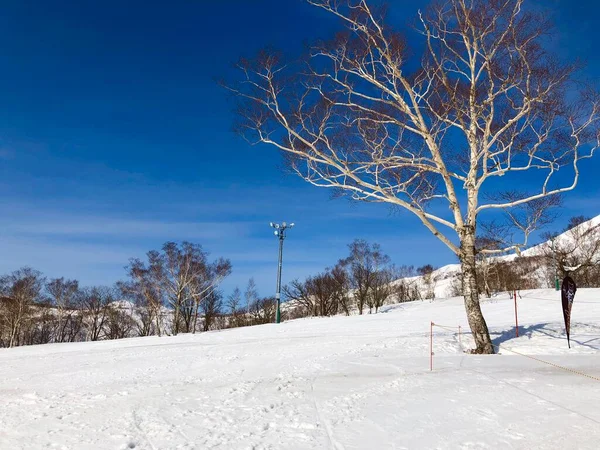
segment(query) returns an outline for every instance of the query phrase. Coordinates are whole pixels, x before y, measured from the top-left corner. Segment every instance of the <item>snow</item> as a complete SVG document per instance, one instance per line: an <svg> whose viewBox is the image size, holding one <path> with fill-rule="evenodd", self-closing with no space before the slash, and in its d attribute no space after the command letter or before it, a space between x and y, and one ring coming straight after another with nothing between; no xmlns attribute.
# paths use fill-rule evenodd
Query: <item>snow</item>
<svg viewBox="0 0 600 450"><path fill-rule="evenodd" d="M584 233L586 231L600 226L600 215L599 215L581 224L574 228L574 230L579 230L580 233ZM536 256L543 255L543 246L550 242L546 242L532 247L522 252L522 256ZM561 234L556 237L556 241L560 244L564 245L573 244L572 236L568 231Z"/></svg>
<svg viewBox="0 0 600 450"><path fill-rule="evenodd" d="M432 287L436 298L448 298L453 296L453 284L461 272L461 268L460 264L448 264L437 269L432 272L431 277L433 281ZM545 254L545 247L551 243L548 241L529 247L521 252L521 257L530 257L541 256ZM411 283L415 283L419 288L423 295L427 290L423 275L414 277L404 278L395 281L398 282L403 280ZM568 231L560 234L556 237L556 242L567 247L574 245L572 234ZM600 215L595 217L577 226L582 231L600 227ZM515 252L509 254L489 258L494 261L502 261L507 262L514 261L518 256ZM533 272L530 276L537 278L544 279L543 269L536 272Z"/></svg>
<svg viewBox="0 0 600 450"><path fill-rule="evenodd" d="M476 356L463 353L455 332L436 327L434 339L434 372L429 371L429 321L452 327L467 325L461 298L388 305L377 315L295 320L279 324L172 337L152 337L90 343L56 344L0 350L0 449L209 449L410 449L414 448L597 449L600 436L600 382L512 353L511 349L600 379L600 289L580 289L575 297L572 320L572 349L568 350L563 329L559 294L552 290L525 291L518 301L520 337L514 337L514 303L507 293L481 303L500 355ZM470 337L462 335L466 348Z"/></svg>

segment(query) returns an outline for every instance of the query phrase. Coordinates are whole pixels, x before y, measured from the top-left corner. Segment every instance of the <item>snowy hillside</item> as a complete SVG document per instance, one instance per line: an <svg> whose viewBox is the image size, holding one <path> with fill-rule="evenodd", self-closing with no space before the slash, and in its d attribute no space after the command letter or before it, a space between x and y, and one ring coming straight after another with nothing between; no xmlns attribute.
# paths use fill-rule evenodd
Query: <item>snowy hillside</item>
<svg viewBox="0 0 600 450"><path fill-rule="evenodd" d="M438 269L432 272L431 277L431 288L435 294L435 298L450 298L453 294L455 281L459 275L461 270L459 264L449 264ZM522 251L520 256L524 258L539 256L544 255L544 247L550 244L548 242L543 242ZM398 280L398 281L405 280L416 284L422 293L428 290L423 276L417 276ZM589 230L591 228L596 228L600 227L600 214L594 218L580 225L576 228ZM565 232L556 236L556 241L559 245L568 246L573 238L570 232ZM492 261L514 261L517 257L517 253L510 254L491 258ZM598 254L598 259L600 262L600 254ZM540 276L536 273L535 276Z"/></svg>
<svg viewBox="0 0 600 450"><path fill-rule="evenodd" d="M434 372L429 372L429 321L448 326L467 326L461 298L385 306L384 314L297 320L284 323L174 337L150 337L91 343L55 344L0 350L0 449L324 449L481 448L524 449L597 449L600 438L600 381L508 352L513 350L600 378L600 289L583 289L577 292L573 311L572 350L567 349L558 294L551 290L525 291L519 302L520 338L514 338L514 304L507 294L482 303L495 343L500 346L501 356L475 356L463 354L455 331L436 328L434 340ZM462 336L464 346L468 346L468 336Z"/></svg>
<svg viewBox="0 0 600 450"><path fill-rule="evenodd" d="M543 254L542 249L544 245L549 243L543 243L538 245L537 245L523 251L521 255L527 257L534 256L538 256ZM599 215L575 228L583 229L587 229L600 227L600 215ZM556 237L556 241L559 243L566 243L571 239L570 232L564 232Z"/></svg>

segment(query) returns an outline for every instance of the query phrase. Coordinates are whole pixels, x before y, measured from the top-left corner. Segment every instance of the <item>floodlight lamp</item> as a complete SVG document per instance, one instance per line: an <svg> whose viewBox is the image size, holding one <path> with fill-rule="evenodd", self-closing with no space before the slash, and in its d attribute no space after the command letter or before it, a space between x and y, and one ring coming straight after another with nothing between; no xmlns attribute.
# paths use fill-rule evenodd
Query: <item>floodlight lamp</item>
<svg viewBox="0 0 600 450"><path fill-rule="evenodd" d="M279 224L275 224L275 228L278 229L280 228L280 225Z"/></svg>
<svg viewBox="0 0 600 450"><path fill-rule="evenodd" d="M274 223L272 222L270 222L270 226L273 227L274 227Z"/></svg>
<svg viewBox="0 0 600 450"><path fill-rule="evenodd" d="M286 225L287 227L286 222L283 222L282 224L285 229Z"/></svg>
<svg viewBox="0 0 600 450"><path fill-rule="evenodd" d="M275 230L277 231L274 231L274 235L277 236L279 235L279 231Z"/></svg>
<svg viewBox="0 0 600 450"><path fill-rule="evenodd" d="M291 228L295 226L295 223L291 223L289 226L289 228Z"/></svg>

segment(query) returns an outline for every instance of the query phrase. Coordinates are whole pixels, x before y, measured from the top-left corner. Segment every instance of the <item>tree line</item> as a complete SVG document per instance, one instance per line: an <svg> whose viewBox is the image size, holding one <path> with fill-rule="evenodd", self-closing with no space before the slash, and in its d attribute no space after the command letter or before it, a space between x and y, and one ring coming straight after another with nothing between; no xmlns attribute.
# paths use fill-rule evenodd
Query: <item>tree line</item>
<svg viewBox="0 0 600 450"><path fill-rule="evenodd" d="M200 245L184 242L180 245L173 242L166 242L160 251L149 251L145 261L133 258L126 267L127 279L112 286L81 287L78 281L62 278L47 279L41 272L28 267L22 268L0 278L0 347L11 347L23 345L116 339L135 336L159 335L210 329L221 310L223 301L219 286L222 280L231 273L231 262L221 257L211 261L208 254Z"/></svg>
<svg viewBox="0 0 600 450"><path fill-rule="evenodd" d="M261 297L252 277L243 293L237 286L227 298L219 287L223 279L231 273L232 267L229 260L222 258L212 260L202 246L187 242L180 243L166 242L160 250L149 251L144 259L132 258L126 268L126 278L110 286L81 287L78 281L64 278L47 278L39 271L26 266L0 278L0 347L53 343L92 341L133 337L170 335L270 323L275 320L276 301L274 296ZM430 265L417 269L411 266L395 267L379 245L362 240L356 240L348 246L349 254L330 268L301 280L295 279L282 289L285 302L282 311L283 320L301 317L376 312L386 303L423 299L422 290L414 277L434 271Z"/></svg>
<svg viewBox="0 0 600 450"><path fill-rule="evenodd" d="M0 278L0 347L53 343L88 341L155 335L160 336L270 323L275 320L276 301L273 296L261 297L252 277L243 293L237 286L227 298L218 286L232 271L230 260L222 258L211 260L208 253L199 244L166 242L161 249L148 252L145 259L132 258L126 268L127 278L110 286L81 287L78 281L62 278L48 279L40 272L28 267L22 268ZM413 266L395 266L379 244L357 239L348 245L348 254L334 265L304 279L295 279L283 287L284 303L282 309L283 320L305 317L376 313L386 304L435 298L436 287L441 276L430 263L417 268ZM600 225L583 216L572 217L562 233L545 233L545 242L535 247L533 252L510 260L488 256L483 251L478 252L477 271L479 294L488 298L500 292L554 287L556 280L570 274L581 287L600 287ZM455 273L446 296L459 296L462 292L461 277ZM479 241L480 249L494 244L487 238Z"/></svg>
<svg viewBox="0 0 600 450"><path fill-rule="evenodd" d="M552 288L567 275L571 276L576 282L579 287L590 288L600 287L600 224L593 222L590 217L576 216L569 219L567 226L560 232L547 232L542 234L543 243L533 248L529 254L518 256L511 260L507 260L500 258L491 258L479 252L477 270L478 274L480 294L488 298L497 293L509 291L529 289ZM459 295L461 291L460 280L456 280L454 291L450 295ZM481 245L491 245L487 242Z"/></svg>
<svg viewBox="0 0 600 450"><path fill-rule="evenodd" d="M288 317L327 316L342 314L348 315L355 313L361 315L366 312L377 313L384 304L418 300L423 298L423 291L416 277L434 271L430 264L417 269L412 266L397 267L393 265L389 256L383 252L379 244L357 239L348 245L349 255L339 260L333 267L327 268L322 272L308 277L303 280L295 279L284 288L284 294L288 301L286 310Z"/></svg>

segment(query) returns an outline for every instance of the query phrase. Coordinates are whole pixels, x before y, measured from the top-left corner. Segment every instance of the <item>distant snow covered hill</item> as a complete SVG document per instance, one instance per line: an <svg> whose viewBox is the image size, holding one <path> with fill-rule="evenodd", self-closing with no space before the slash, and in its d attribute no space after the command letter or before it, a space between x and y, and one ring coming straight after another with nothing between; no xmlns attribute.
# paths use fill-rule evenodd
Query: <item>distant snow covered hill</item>
<svg viewBox="0 0 600 450"><path fill-rule="evenodd" d="M523 262L528 259L540 258L547 254L551 248L563 249L575 262L578 258L589 259L594 256L595 264L600 265L600 215L581 224L574 228L557 235L553 242L549 241L540 243L522 251L519 256L515 253L489 258L489 263L508 263L518 261ZM459 293L459 278L461 271L460 264L449 264L433 271L430 275L398 279L395 283L405 282L416 285L421 293L421 297L450 298ZM545 287L546 281L543 277L549 275L543 273L539 266L532 265L529 275L539 280L539 287ZM564 267L571 270L578 269L578 264Z"/></svg>
<svg viewBox="0 0 600 450"><path fill-rule="evenodd" d="M571 230L566 231L557 235L555 239L554 239L557 244L567 245L574 244L573 232L578 233L576 232L583 233L600 228L600 215L599 215L575 227ZM552 245L551 241L547 241L531 247L521 252L521 257L529 257L540 256L544 254L544 248L549 245ZM512 259L516 257L516 254L500 257L506 260Z"/></svg>
<svg viewBox="0 0 600 450"><path fill-rule="evenodd" d="M382 314L359 316L304 319L275 324L172 337L152 337L94 342L23 347L0 350L0 449L231 449L399 449L403 448L472 449L597 449L600 441L600 381L508 352L512 349L600 379L600 289L582 289L576 294L572 320L572 350L567 348L558 293L552 290L525 291L519 301L520 338L514 338L514 300L503 294L481 304L495 344L499 346L501 355L475 356L462 353L471 344L464 334L462 348L454 331L436 327L434 338L434 372L429 372L429 321L445 326L467 328L462 298L384 306Z"/></svg>

